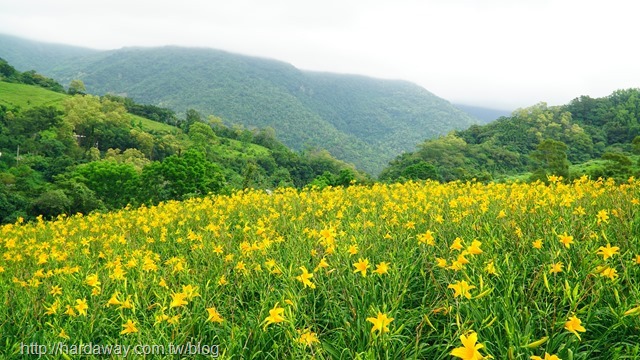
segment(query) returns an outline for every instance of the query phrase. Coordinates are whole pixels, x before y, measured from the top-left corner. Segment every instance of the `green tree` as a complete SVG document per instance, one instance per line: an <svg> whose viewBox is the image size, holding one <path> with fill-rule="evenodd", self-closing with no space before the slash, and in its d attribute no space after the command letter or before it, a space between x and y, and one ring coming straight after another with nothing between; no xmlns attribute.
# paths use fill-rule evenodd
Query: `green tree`
<svg viewBox="0 0 640 360"><path fill-rule="evenodd" d="M132 129L130 133L137 143L137 149L143 153L147 158L151 159L153 155L154 151L154 137L150 134L146 132L142 131L134 130Z"/></svg>
<svg viewBox="0 0 640 360"><path fill-rule="evenodd" d="M58 189L62 190L70 202L68 213L73 214L80 213L87 214L95 210L101 210L105 209L104 205L100 199L96 195L94 191L90 189L83 183L72 177L72 173L66 173L56 177L54 185Z"/></svg>
<svg viewBox="0 0 640 360"><path fill-rule="evenodd" d="M276 134L275 130L271 127L267 127L262 129L261 129L256 132L253 137L253 142L257 144L261 145L270 149L273 149L278 146L279 142L277 140Z"/></svg>
<svg viewBox="0 0 640 360"><path fill-rule="evenodd" d="M535 151L530 154L531 158L535 160L537 164L535 171L538 178L543 174L547 175L551 174L555 175L562 176L566 179L569 174L569 162L567 159L567 151L568 147L563 142L550 139L546 139L537 146Z"/></svg>
<svg viewBox="0 0 640 360"><path fill-rule="evenodd" d="M356 181L357 181L357 174L351 169L342 169L338 174L335 180L334 185L335 186L342 186L347 187L351 185Z"/></svg>
<svg viewBox="0 0 640 360"><path fill-rule="evenodd" d="M245 164L243 173L243 177L242 188L246 189L247 188L260 188L264 180L264 178L260 168L254 161L250 161Z"/></svg>
<svg viewBox="0 0 640 360"><path fill-rule="evenodd" d="M634 154L640 154L640 136L636 136L633 140L632 143L632 147Z"/></svg>
<svg viewBox="0 0 640 360"><path fill-rule="evenodd" d="M603 154L601 158L604 160L608 160L613 162L622 167L627 167L632 165L632 162L630 158L621 153L607 152Z"/></svg>
<svg viewBox="0 0 640 360"><path fill-rule="evenodd" d="M201 114L197 111L193 109L188 109L186 113L186 117L184 122L182 123L181 127L184 132L188 133L191 126L192 125L199 122L203 122L203 119Z"/></svg>
<svg viewBox="0 0 640 360"><path fill-rule="evenodd" d="M27 215L25 209L29 208L29 198L22 193L11 189L3 184L0 188L0 223L10 223L15 221L19 216L24 217Z"/></svg>
<svg viewBox="0 0 640 360"><path fill-rule="evenodd" d="M313 188L324 189L325 187L332 186L336 181L337 176L327 171L326 170L323 174L318 176L311 181L307 186L311 188Z"/></svg>
<svg viewBox="0 0 640 360"><path fill-rule="evenodd" d="M631 167L633 163L631 159L627 156L621 153L613 152L605 152L602 156L602 160L608 160L604 168L604 176L614 178L619 181L623 181L632 175Z"/></svg>
<svg viewBox="0 0 640 360"><path fill-rule="evenodd" d="M42 215L46 218L52 218L61 214L68 213L71 207L72 202L62 190L58 189L55 189L46 191L36 198L31 205L31 213L34 215Z"/></svg>
<svg viewBox="0 0 640 360"><path fill-rule="evenodd" d="M78 79L75 79L70 82L68 89L68 94L73 95L74 95L78 94L83 95L86 93L86 89L85 85L83 81Z"/></svg>
<svg viewBox="0 0 640 360"><path fill-rule="evenodd" d="M77 134L80 144L86 149L94 146L105 150L109 148L122 148L135 147L135 142L129 130L130 126L126 110L122 104L108 99L101 99L93 95L82 96L76 95L66 100L64 104L66 115L66 119L73 127L75 134Z"/></svg>
<svg viewBox="0 0 640 360"><path fill-rule="evenodd" d="M17 77L19 76L19 72L5 60L1 58L0 59L0 80L3 81L11 82L16 81Z"/></svg>
<svg viewBox="0 0 640 360"><path fill-rule="evenodd" d="M53 130L62 123L62 113L54 107L50 106L40 106L21 111L15 116L8 119L7 124L7 131L13 136L23 136L27 138L36 139L38 132L51 129Z"/></svg>
<svg viewBox="0 0 640 360"><path fill-rule="evenodd" d="M409 166L402 171L402 176L407 179L416 180L425 180L430 179L435 180L439 180L440 178L436 167L424 161L421 161L417 163Z"/></svg>
<svg viewBox="0 0 640 360"><path fill-rule="evenodd" d="M74 170L74 177L84 184L97 195L100 200L110 209L115 209L123 207L130 203L135 202L139 180L139 176L133 165L118 162L111 160L93 161L79 166Z"/></svg>
<svg viewBox="0 0 640 360"><path fill-rule="evenodd" d="M217 137L210 125L198 122L193 124L189 128L189 137L193 143L193 148L203 153L208 157L211 155L211 151L212 145L219 143Z"/></svg>
<svg viewBox="0 0 640 360"><path fill-rule="evenodd" d="M57 92L64 93L64 88L58 83L54 80L37 73L33 70L29 70L18 75L17 82L25 84L34 85Z"/></svg>
<svg viewBox="0 0 640 360"><path fill-rule="evenodd" d="M277 168L271 176L270 181L274 186L279 187L290 187L294 186L294 183L290 173L286 168Z"/></svg>
<svg viewBox="0 0 640 360"><path fill-rule="evenodd" d="M224 185L224 177L220 168L215 164L206 160L205 156L200 152L193 150L188 150L180 156L176 155L169 156L160 163L155 162L144 168L141 176L140 183L145 195L145 199L155 202L174 199L181 199L193 196L205 195L211 192L215 193L220 191Z"/></svg>

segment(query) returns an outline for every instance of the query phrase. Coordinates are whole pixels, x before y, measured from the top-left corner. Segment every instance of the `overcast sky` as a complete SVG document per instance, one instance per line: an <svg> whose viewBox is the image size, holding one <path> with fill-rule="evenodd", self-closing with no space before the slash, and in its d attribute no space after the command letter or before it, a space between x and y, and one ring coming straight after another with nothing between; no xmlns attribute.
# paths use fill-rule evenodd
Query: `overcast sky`
<svg viewBox="0 0 640 360"><path fill-rule="evenodd" d="M358 74L411 81L450 101L510 110L544 101L551 105L563 104L580 95L605 96L619 88L640 87L640 2L629 0L392 0L268 0L187 0L173 1L151 0L0 0L0 32L40 40L104 49L137 46L179 45L209 47L282 60L302 69Z"/></svg>

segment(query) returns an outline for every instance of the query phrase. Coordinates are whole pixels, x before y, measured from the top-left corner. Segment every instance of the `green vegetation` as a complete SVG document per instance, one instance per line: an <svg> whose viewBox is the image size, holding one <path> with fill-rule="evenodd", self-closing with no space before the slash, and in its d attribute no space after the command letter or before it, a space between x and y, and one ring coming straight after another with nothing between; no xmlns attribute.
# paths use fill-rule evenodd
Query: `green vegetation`
<svg viewBox="0 0 640 360"><path fill-rule="evenodd" d="M632 160L632 154L640 154L640 89L617 90L607 97L595 99L584 96L577 98L567 105L550 107L543 103L524 109L516 110L510 117L504 117L484 126L474 125L464 131L455 131L436 139L426 141L418 146L417 152L401 154L380 175L380 180L393 181L408 179L465 180L475 178L479 180L500 180L530 171L529 180L545 179L550 175L557 175L569 179L586 175L593 178L612 177L623 182L630 176L640 176L640 167L637 161ZM432 167L431 172L415 171L416 167L422 168ZM573 168L569 164L589 164Z"/></svg>
<svg viewBox="0 0 640 360"><path fill-rule="evenodd" d="M85 55L63 56L64 51L51 44L40 44L41 51L49 51L55 58L49 63L36 63L18 55L37 52L37 46L7 41L0 35L0 48L6 47L6 58L21 66L34 66L39 71L57 79L66 85L77 79L84 81L88 92L95 94L125 94L137 102L171 109L182 115L192 108L203 114L214 114L222 118L227 125L241 124L249 129L271 127L276 130L279 140L291 148L299 151L309 147L320 147L328 150L332 155L374 175L379 173L390 160L402 151L410 151L421 140L444 134L454 129L463 129L477 121L449 103L418 86L407 82L374 79L358 76L329 74L301 71L286 63L265 59L243 56L215 50L171 47L153 48L129 48L102 52L88 51ZM165 122L174 120L144 116L154 120ZM136 110L127 107L128 111L140 115Z"/></svg>
<svg viewBox="0 0 640 360"><path fill-rule="evenodd" d="M10 108L25 108L39 106L51 106L61 108L62 106L62 102L66 97L66 95L61 93L49 91L45 89L35 87L30 85L4 82L0 80L0 105Z"/></svg>
<svg viewBox="0 0 640 360"><path fill-rule="evenodd" d="M154 133L172 133L177 130L175 126L173 126L148 119L137 115L129 114L129 118L132 123L136 124L144 130L144 131Z"/></svg>
<svg viewBox="0 0 640 360"><path fill-rule="evenodd" d="M87 56L99 52L96 50L59 44L44 43L25 39L13 36L2 34L0 37L0 57L4 58L19 69L24 71L34 69L42 73L41 68L56 67L75 58Z"/></svg>
<svg viewBox="0 0 640 360"><path fill-rule="evenodd" d="M0 222L11 222L20 217L31 219L40 215L49 218L62 214L88 213L94 210L118 209L127 205L156 204L162 201L200 196L210 193L230 193L236 189L284 186L301 187L311 184L321 187L332 185L350 185L354 180L363 181L367 177L352 166L333 158L328 152L311 148L299 153L293 152L277 140L273 128L247 130L240 126L226 127L218 117L205 118L195 110L188 110L186 118L177 117L171 110L138 104L129 99L111 95L102 97L83 95L77 86L73 96L30 85L0 81L0 196ZM174 125L153 121L131 113L127 109L152 117L157 116L173 119Z"/></svg>
<svg viewBox="0 0 640 360"><path fill-rule="evenodd" d="M64 88L54 80L39 74L32 70L24 72L19 72L4 59L0 58L0 80L7 82L34 85L54 91L59 92L64 92Z"/></svg>
<svg viewBox="0 0 640 360"><path fill-rule="evenodd" d="M0 290L4 295L0 308L1 358L27 360L44 354L26 353L22 343L109 346L216 344L215 356L154 351L128 352L127 359L218 359L383 360L412 359L447 360L539 360L640 360L640 181L618 185L611 181L579 179L571 183L489 184L458 182L443 184L431 181L330 188L321 191L280 188L271 193L252 190L164 203L157 206L0 226ZM120 359L115 355L70 355L69 359ZM43 201L64 197L60 192L47 194Z"/></svg>
<svg viewBox="0 0 640 360"><path fill-rule="evenodd" d="M535 105L489 123L421 143L417 152L400 155L381 175L381 180L403 183L348 186L368 179L321 148L308 148L297 154L276 139L276 129L224 125L223 119L187 107L183 113L113 95L85 95L84 83L74 78L65 94L42 89L57 87L56 82L33 72L20 73L3 62L0 97L0 222L5 222L0 240L0 289L6 294L0 307L1 358L24 357L24 344L84 344L126 346L149 344L193 345L193 339L216 345L220 358L373 359L543 359L640 359L640 243L640 183L629 175L640 176L640 89L621 90L601 99L581 97L564 106ZM405 115L379 116L393 105L360 78L329 79L316 87L310 97L345 99L352 92L362 92L332 110L314 109L323 118L334 118L336 132L353 131L350 136L374 138L388 132L407 135L394 121ZM469 179L542 181L528 183L436 182ZM352 122L339 122L340 114L353 114ZM371 123L357 114L371 110ZM315 101L308 97L304 105L312 109Z"/></svg>

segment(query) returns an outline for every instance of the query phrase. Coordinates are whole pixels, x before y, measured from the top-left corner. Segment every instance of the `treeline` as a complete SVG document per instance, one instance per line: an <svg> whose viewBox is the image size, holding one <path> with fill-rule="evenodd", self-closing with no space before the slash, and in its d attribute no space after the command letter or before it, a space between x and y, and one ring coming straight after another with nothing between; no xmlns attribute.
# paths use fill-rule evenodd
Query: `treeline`
<svg viewBox="0 0 640 360"><path fill-rule="evenodd" d="M112 96L99 97L77 94L69 97L59 106L42 106L22 109L0 106L0 222L12 222L19 218L32 219L40 215L49 218L63 214L86 213L96 210L111 210L130 205L135 206L204 195L210 193L227 193L244 188L274 188L278 186L302 187L306 186L349 185L353 180L366 181L366 176L350 165L335 159L326 151L314 149L294 153L277 140L273 129L249 129L239 126L226 126L220 119L213 116L205 117L191 109L183 119L165 109L136 104L129 99ZM166 126L133 116L127 109L155 115L177 126Z"/></svg>
<svg viewBox="0 0 640 360"><path fill-rule="evenodd" d="M0 58L0 81L25 84L38 86L56 92L65 93L65 90L63 86L54 80L37 73L33 70L23 72L19 72L4 59Z"/></svg>
<svg viewBox="0 0 640 360"><path fill-rule="evenodd" d="M155 121L171 125L178 126L181 121L173 110L152 105L136 103L133 99L126 97L122 97L108 94L104 96L110 100L118 102L124 105L125 109L130 113L136 115Z"/></svg>
<svg viewBox="0 0 640 360"><path fill-rule="evenodd" d="M601 98L580 97L563 106L549 107L543 103L515 111L510 117L502 117L484 126L474 125L465 130L452 132L445 136L422 143L415 152L402 154L392 161L379 177L384 181L401 181L409 179L433 179L444 181L477 179L482 181L495 180L525 172L531 172L530 180L545 179L552 174L559 175L567 179L584 175L594 178L611 177L622 180L639 174L637 163L632 160L640 151L640 89L617 90L609 96ZM579 167L574 166L575 171L569 172L570 164L584 164Z"/></svg>

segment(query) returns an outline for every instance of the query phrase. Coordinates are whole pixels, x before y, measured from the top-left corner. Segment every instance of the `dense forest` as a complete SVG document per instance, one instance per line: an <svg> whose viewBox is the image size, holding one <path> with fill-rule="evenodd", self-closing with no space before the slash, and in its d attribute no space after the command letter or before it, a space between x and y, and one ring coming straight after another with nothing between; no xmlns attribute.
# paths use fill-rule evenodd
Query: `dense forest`
<svg viewBox="0 0 640 360"><path fill-rule="evenodd" d="M0 35L0 54L19 70L35 68L38 72L54 78L65 85L74 79L82 80L91 93L100 95L113 94L125 95L140 103L149 104L171 109L183 117L189 109L221 117L228 125L232 123L242 124L246 127L272 127L281 141L290 148L299 151L309 146L326 148L336 158L355 164L357 168L376 176L399 152L412 150L423 139L445 134L454 129L465 129L473 123L483 123L421 87L405 81L377 79L361 76L304 71L284 62L235 54L213 49L172 47L144 48L130 48L102 51L31 42L21 39Z"/></svg>
<svg viewBox="0 0 640 360"><path fill-rule="evenodd" d="M611 177L622 180L640 173L636 158L640 150L640 89L617 90L607 97L597 98L582 96L563 106L548 106L543 102L531 107L517 110L511 115L482 126L474 125L465 130L452 132L436 139L430 139L419 145L417 151L400 155L379 175L382 181L394 181L410 179L433 179L444 181L476 179L481 180L496 180L530 171L529 180L544 179L549 175L558 175L568 179L586 175L592 178Z"/></svg>
<svg viewBox="0 0 640 360"><path fill-rule="evenodd" d="M48 219L63 214L86 213L96 210L113 210L129 205L145 205L212 193L228 193L236 189L259 188L348 185L354 181L366 181L367 177L352 166L335 159L325 150L308 148L300 152L293 152L276 139L276 132L270 128L249 130L239 125L227 127L219 117L204 115L190 108L182 117L169 109L135 103L132 99L110 95L100 97L87 94L82 81L73 81L66 90L55 81L33 72L20 72L0 58L0 196L0 222L12 222L19 218L31 219L41 215Z"/></svg>

